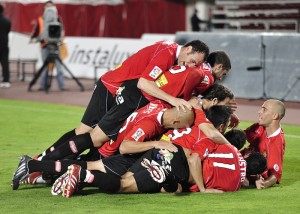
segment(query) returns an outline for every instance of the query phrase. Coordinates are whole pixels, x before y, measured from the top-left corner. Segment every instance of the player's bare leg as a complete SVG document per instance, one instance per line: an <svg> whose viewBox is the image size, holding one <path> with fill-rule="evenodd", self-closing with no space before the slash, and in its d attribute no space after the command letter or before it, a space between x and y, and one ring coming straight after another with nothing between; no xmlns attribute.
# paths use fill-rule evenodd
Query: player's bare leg
<svg viewBox="0 0 300 214"><path fill-rule="evenodd" d="M94 129L92 128L91 127L86 125L82 123L75 129L75 131L76 135L83 134L89 132L90 132Z"/></svg>
<svg viewBox="0 0 300 214"><path fill-rule="evenodd" d="M105 142L109 140L108 136L104 133L98 125L91 131L90 136L91 134L91 138L93 142L94 147L98 148L102 146Z"/></svg>
<svg viewBox="0 0 300 214"><path fill-rule="evenodd" d="M87 164L87 169L90 170L97 170L101 172L106 173L106 170L103 164L102 160L97 160L99 161L88 161Z"/></svg>
<svg viewBox="0 0 300 214"><path fill-rule="evenodd" d="M135 179L132 172L126 172L122 177L120 181L120 192L125 193L135 193L139 192L138 189Z"/></svg>

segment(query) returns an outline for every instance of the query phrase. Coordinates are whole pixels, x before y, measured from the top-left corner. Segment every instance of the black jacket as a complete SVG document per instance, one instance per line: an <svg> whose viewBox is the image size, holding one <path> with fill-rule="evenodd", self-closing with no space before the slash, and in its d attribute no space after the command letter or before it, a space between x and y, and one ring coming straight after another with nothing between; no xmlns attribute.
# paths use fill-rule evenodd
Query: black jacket
<svg viewBox="0 0 300 214"><path fill-rule="evenodd" d="M11 29L11 22L8 18L3 16L4 15L0 14L0 46L1 48L6 47L8 47L8 35Z"/></svg>

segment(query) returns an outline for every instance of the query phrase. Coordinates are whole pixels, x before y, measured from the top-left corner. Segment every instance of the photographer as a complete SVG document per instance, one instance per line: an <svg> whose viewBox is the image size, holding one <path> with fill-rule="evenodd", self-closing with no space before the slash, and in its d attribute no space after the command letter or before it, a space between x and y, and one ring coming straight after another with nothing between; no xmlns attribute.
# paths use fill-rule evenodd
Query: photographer
<svg viewBox="0 0 300 214"><path fill-rule="evenodd" d="M49 54L55 50L55 53L59 55L58 46L64 36L64 32L62 22L58 15L57 9L52 1L46 1L44 8L44 12L42 16L38 17L37 21L32 33L31 37L30 42L40 42L41 46L41 53L43 62L45 62ZM46 69L42 73L40 85L40 91L46 90L46 83L50 88L50 84L48 84L47 80L48 75L53 76L49 73L53 71L54 64L50 63ZM57 75L58 87L63 91L65 90L64 83L64 79L61 65L56 58L54 62L57 70ZM56 38L52 42L52 38L49 38L49 33L48 35L49 27L53 25L60 25L59 31L60 38Z"/></svg>

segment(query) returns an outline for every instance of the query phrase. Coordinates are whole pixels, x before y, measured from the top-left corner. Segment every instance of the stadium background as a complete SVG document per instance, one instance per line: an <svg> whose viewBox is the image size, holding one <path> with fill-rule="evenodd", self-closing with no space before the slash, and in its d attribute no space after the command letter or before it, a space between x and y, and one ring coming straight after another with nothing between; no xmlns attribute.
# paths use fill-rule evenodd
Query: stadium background
<svg viewBox="0 0 300 214"><path fill-rule="evenodd" d="M54 0L64 23L67 38L80 37L103 39L108 38L116 41L127 38L139 40L146 35L154 41L165 37L170 38L179 43L183 43L193 39L201 39L207 43L212 50L222 49L230 54L232 61L232 70L230 75L224 80L224 84L230 87L240 101L240 106L246 106L261 105L262 101L254 101L263 98L276 98L287 102L287 106L292 108L290 119L288 114L284 122L293 121L289 124L297 124L298 120L294 116L299 108L300 75L299 54L300 56L299 18L300 0L288 0L283 2L278 0L264 0L260 1L248 0L217 0L213 1L205 0L191 0L187 1L181 0L148 0L144 1L134 0L90 0L86 1ZM52 99L52 94L31 93L27 92L28 81L20 82L14 72L24 68L17 67L18 60L11 58L11 69L13 86L7 91L0 90L1 98L13 98L60 102L83 106L87 104L93 85L93 80L87 79L80 80L87 83L87 91L77 95L77 88L73 84L72 80L67 80L71 91L57 93ZM5 5L5 13L12 21L12 29L15 33L30 34L34 21L43 11L43 1L34 0L13 1L9 0L0 2ZM209 21L209 25L201 23L202 32L191 32L190 18L195 8L199 11L198 15L202 20ZM241 107L239 113L242 120L256 120L256 109L250 117ZM30 62L25 60L23 66L31 72ZM21 49L14 41L12 49ZM75 104L71 97L74 92L77 98ZM260 68L253 71L248 71L252 66ZM31 54L26 49L26 54L22 54L21 58ZM88 73L94 73L94 69L89 69ZM66 99L59 99L59 97L70 97ZM40 65L34 64L37 70Z"/></svg>
<svg viewBox="0 0 300 214"><path fill-rule="evenodd" d="M90 212L99 213L178 213L182 212L199 213L299 213L299 184L299 126L300 104L299 100L292 102L286 100L287 114L283 121L286 135L287 145L284 164L284 172L282 183L264 191L258 191L254 189L243 189L236 193L228 193L221 195L193 194L187 195L151 194L107 195L91 189L84 195L67 200L61 197L50 196L49 189L42 186L24 186L17 191L12 191L10 185L11 177L18 163L17 157L22 154L35 155L55 140L64 131L72 128L77 125L92 93L94 80L90 78L80 78L86 90L82 93L74 81L67 79L66 83L69 91L62 92L57 89L56 82L53 83L51 92L47 94L35 90L29 93L27 89L33 70L31 65L25 64L27 73L24 81L20 81L16 74L17 64L12 61L12 88L0 90L0 125L0 143L2 150L0 154L0 205L2 213L86 213ZM258 36L253 40L260 41L252 46L257 47L249 52L245 45L247 41L240 39L237 47L241 45L241 50L235 52L234 58L247 54L258 55L249 63L237 71L235 67L240 60L234 61L231 77L237 78L229 87L251 83L254 87L246 89L253 95L253 89L257 89L256 98L237 98L239 106L237 113L241 120L256 121L259 106L263 103L263 99L258 99L262 94L262 70L249 73L246 67L260 65L261 43L261 35L273 34L282 36L285 40L282 44L290 44L286 49L275 51L268 46L266 53L276 55L275 61L284 62L284 69L282 73L290 72L283 77L274 73L273 77L281 81L275 85L275 92L285 93L289 90L281 89L282 85L291 88L288 99L298 100L299 84L295 77L299 77L299 71L296 67L299 60L299 54L289 51L299 49L299 43L291 44L289 38L293 37L297 40L298 33L295 29L295 24L286 26L279 24L279 29L261 29L278 23L286 23L287 20L273 18L275 22L266 18L254 21L254 17L250 20L235 19L231 16L245 14L245 10L227 14L232 20L222 20L227 23L224 29L212 29L211 33L205 32L195 33L204 35L206 40L212 37L215 32L217 36L234 33ZM77 17L87 18L83 14L89 8L101 6L95 3L119 2L120 4L135 3L146 6L148 2L162 4L180 4L185 6L185 22L184 29L177 29L173 32L142 30L153 38L174 38L184 33L186 37L196 34L190 32L190 24L188 20L192 13L195 3L200 12L201 18L205 19L208 15L208 7L214 7L219 2L229 2L233 8L239 7L237 3L243 3L251 1L160 1L154 0L142 1L113 1L106 0L94 1L74 0L71 2L80 4L90 2L89 6L79 5L82 9L82 14L76 17L76 26L68 26L68 31L73 28L85 33L86 28L82 26L78 27L84 21ZM19 26L21 22L30 26L24 36L31 31L31 24L24 21L33 13L40 14L42 1L23 1L2 1L10 8L9 17ZM299 1L288 0L282 1L280 9L273 1L259 1L251 0L254 5L249 12L256 14L265 13L271 17L279 13L287 14L291 12L299 15L299 11L295 9L284 9L290 2L294 4ZM274 11L269 9L255 8L262 2L268 2L267 6L274 5ZM146 19L143 10L139 9L138 21ZM254 76L241 78L233 72L244 72L242 76L248 74ZM151 15L160 17L157 13L163 10L160 5ZM24 9L28 2L37 3L29 10ZM224 18L224 10L215 9L219 17ZM280 56L289 54L295 58L282 60ZM129 30L135 33L135 28L142 27L134 23ZM245 128L250 123L242 122L241 127ZM57 103L71 106L44 104L46 103ZM26 48L23 60L30 52ZM242 25L238 26L239 21L247 27L242 30ZM36 102L21 102L13 100L23 100ZM172 25L176 22L171 20L167 25ZM23 45L19 43L15 45L20 49ZM267 60L267 64L273 62L272 58ZM247 26L247 22L258 23ZM77 5L68 5L71 9ZM274 92L268 87L268 93ZM293 124L298 126L289 126L284 124ZM214 40L211 45L218 45ZM269 67L267 72L273 74ZM235 89L235 93L239 93L239 89ZM221 43L223 48L227 44ZM95 36L92 38L105 38ZM36 5L39 9L35 12ZM27 15L21 16L26 11ZM165 11L170 12L168 7ZM159 21L156 25L161 26ZM289 80L287 85L285 79ZM20 32L14 28L15 32ZM261 25L262 20L265 24Z"/></svg>

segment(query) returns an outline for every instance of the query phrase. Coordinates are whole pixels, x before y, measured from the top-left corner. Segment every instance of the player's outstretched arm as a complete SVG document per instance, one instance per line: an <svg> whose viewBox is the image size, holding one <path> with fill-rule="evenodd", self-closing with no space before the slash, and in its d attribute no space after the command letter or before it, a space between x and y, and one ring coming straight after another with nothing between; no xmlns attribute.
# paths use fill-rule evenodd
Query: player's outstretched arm
<svg viewBox="0 0 300 214"><path fill-rule="evenodd" d="M177 98L172 96L158 88L155 82L151 81L141 77L138 82L137 87L147 93L157 98L165 101L175 107L176 107L178 111L181 107L184 110L186 108L190 110L192 109L192 108L191 104L183 99Z"/></svg>
<svg viewBox="0 0 300 214"><path fill-rule="evenodd" d="M203 180L202 171L202 167L201 160L198 154L197 153L193 153L188 157L187 158L189 167L191 175L193 179L197 185L199 189L200 192L205 192L206 189L205 188Z"/></svg>
<svg viewBox="0 0 300 214"><path fill-rule="evenodd" d="M198 128L202 131L203 131L206 136L214 142L218 144L227 144L231 143L215 128L212 124L204 123L202 123L198 125Z"/></svg>
<svg viewBox="0 0 300 214"><path fill-rule="evenodd" d="M273 175L271 175L268 179L264 179L261 175L255 182L257 190L258 189L265 189L269 187L274 185L277 181L277 178Z"/></svg>
<svg viewBox="0 0 300 214"><path fill-rule="evenodd" d="M202 171L202 167L201 160L198 154L197 153L193 153L188 157L187 158L191 175L193 180L194 180L198 187L200 192L203 193L223 193L224 191L216 189L210 188L206 189L204 185Z"/></svg>

